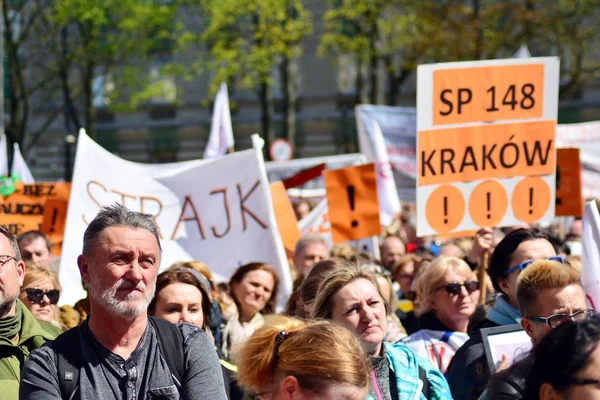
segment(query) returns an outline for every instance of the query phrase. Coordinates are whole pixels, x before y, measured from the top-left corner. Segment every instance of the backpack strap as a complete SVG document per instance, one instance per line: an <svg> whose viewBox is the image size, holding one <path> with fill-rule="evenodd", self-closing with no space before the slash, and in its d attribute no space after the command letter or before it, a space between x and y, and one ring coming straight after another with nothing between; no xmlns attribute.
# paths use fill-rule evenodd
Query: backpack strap
<svg viewBox="0 0 600 400"><path fill-rule="evenodd" d="M423 386L421 391L427 400L428 399L430 398L430 384L428 378L427 380L426 371L420 366L418 367L419 379L423 382Z"/></svg>
<svg viewBox="0 0 600 400"><path fill-rule="evenodd" d="M179 392L182 393L182 386L185 369L185 364L183 346L183 338L180 330L176 325L162 319L149 316L150 321L156 330L158 338L160 350L168 365L176 386Z"/></svg>
<svg viewBox="0 0 600 400"><path fill-rule="evenodd" d="M79 337L79 326L70 329L57 337L53 342L53 349L55 354L56 364L58 375L60 393L63 400L72 400L79 386L79 375L81 364L81 349Z"/></svg>

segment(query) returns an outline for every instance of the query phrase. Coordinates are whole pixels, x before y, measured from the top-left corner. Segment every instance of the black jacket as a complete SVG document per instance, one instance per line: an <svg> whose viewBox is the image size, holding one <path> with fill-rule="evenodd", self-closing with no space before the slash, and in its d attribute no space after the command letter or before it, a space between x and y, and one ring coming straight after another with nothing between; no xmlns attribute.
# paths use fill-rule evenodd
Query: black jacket
<svg viewBox="0 0 600 400"><path fill-rule="evenodd" d="M481 335L480 329L500 326L487 318L472 328L469 339L455 354L448 368L447 379L454 400L477 400L485 389L490 379L490 372L488 366Z"/></svg>
<svg viewBox="0 0 600 400"><path fill-rule="evenodd" d="M487 390L487 400L522 400L524 396L526 387L526 380L533 365L533 357L529 356L514 364L510 367L493 375L490 380Z"/></svg>

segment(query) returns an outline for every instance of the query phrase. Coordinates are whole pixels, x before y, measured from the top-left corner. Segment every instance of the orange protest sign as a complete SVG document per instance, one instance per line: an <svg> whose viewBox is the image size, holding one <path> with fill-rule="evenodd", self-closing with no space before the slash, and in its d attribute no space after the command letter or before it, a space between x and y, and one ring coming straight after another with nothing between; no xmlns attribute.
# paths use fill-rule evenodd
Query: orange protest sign
<svg viewBox="0 0 600 400"><path fill-rule="evenodd" d="M570 216L581 217L583 213L583 202L581 182L581 173L580 150L576 148L558 148L557 153L556 184L555 216Z"/></svg>
<svg viewBox="0 0 600 400"><path fill-rule="evenodd" d="M486 125L419 132L419 186L453 182L492 178L506 178L524 175L538 175L553 174L555 166L554 151L555 121L541 121L515 124Z"/></svg>
<svg viewBox="0 0 600 400"><path fill-rule="evenodd" d="M297 225L297 220L292 206L288 196L284 185L281 180L270 185L270 193L278 230L288 257L288 259L292 259L297 241L300 239L301 235Z"/></svg>
<svg viewBox="0 0 600 400"><path fill-rule="evenodd" d="M374 163L365 165L349 167L337 170L324 171L324 179L332 232L333 243L336 244L378 235L382 232L379 217L379 209L376 184L376 175Z"/></svg>
<svg viewBox="0 0 600 400"><path fill-rule="evenodd" d="M71 183L49 183L23 184L18 181L15 185L15 192L7 197L0 197L0 224L7 226L13 234L17 235L29 230L41 230L47 234L53 246L53 253L56 255L60 254L60 249L62 245L66 212L70 191Z"/></svg>
<svg viewBox="0 0 600 400"><path fill-rule="evenodd" d="M454 69L441 69L433 72L433 101L433 125L441 125L472 122L485 122L542 117L544 92L544 64L529 64L525 65L510 65L488 66Z"/></svg>
<svg viewBox="0 0 600 400"><path fill-rule="evenodd" d="M551 220L554 216L554 205L556 162L556 129L560 68L558 57L472 61L419 65L417 77L417 189L417 236L441 234L447 236L484 227L497 227Z"/></svg>

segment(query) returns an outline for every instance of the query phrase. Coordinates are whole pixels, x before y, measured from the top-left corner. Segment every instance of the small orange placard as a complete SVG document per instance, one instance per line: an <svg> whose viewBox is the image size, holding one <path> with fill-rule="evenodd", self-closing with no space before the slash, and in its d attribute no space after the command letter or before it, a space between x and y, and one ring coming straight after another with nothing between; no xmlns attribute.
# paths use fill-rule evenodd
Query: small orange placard
<svg viewBox="0 0 600 400"><path fill-rule="evenodd" d="M360 166L349 167L337 170L324 171L324 178L333 239L334 244L357 240L381 234L381 229L379 217L379 209L376 182L376 173L374 163Z"/></svg>
<svg viewBox="0 0 600 400"><path fill-rule="evenodd" d="M270 193L275 216L278 230L284 246L288 259L293 258L293 255L297 241L300 239L301 235L298 229L296 217L284 185L282 181L271 183L270 188Z"/></svg>
<svg viewBox="0 0 600 400"><path fill-rule="evenodd" d="M29 184L15 183L16 192L4 198L0 197L0 224L7 226L15 235L31 230L43 230L53 245L52 249L53 255L59 255L62 245L67 208L71 183L41 183Z"/></svg>
<svg viewBox="0 0 600 400"><path fill-rule="evenodd" d="M545 175L554 173L555 157L555 121L541 121L513 124L490 125L423 131L418 132L419 147L418 162L418 186L457 182L463 182L484 179L532 175Z"/></svg>
<svg viewBox="0 0 600 400"><path fill-rule="evenodd" d="M555 216L570 216L581 217L583 212L583 203L581 183L581 175L580 150L576 148L558 148L557 153L556 186L556 197Z"/></svg>
<svg viewBox="0 0 600 400"><path fill-rule="evenodd" d="M441 69L433 72L433 125L442 125L473 122L487 122L519 119L540 118L543 114L544 82L544 64L539 64L464 68L456 69Z"/></svg>

